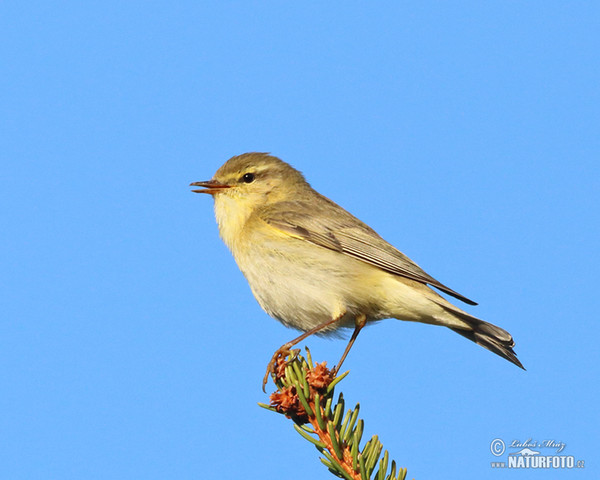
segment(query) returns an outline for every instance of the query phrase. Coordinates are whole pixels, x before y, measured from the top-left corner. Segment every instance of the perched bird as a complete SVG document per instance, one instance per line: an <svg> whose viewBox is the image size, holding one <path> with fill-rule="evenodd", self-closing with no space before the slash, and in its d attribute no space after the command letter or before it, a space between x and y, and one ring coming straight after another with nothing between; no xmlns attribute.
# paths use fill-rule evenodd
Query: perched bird
<svg viewBox="0 0 600 480"><path fill-rule="evenodd" d="M220 236L231 251L260 305L267 313L287 326L305 332L277 350L270 361L263 383L263 391L269 374L279 357L288 353L290 348L312 334L327 334L343 327L355 328L350 340L334 372L338 371L362 327L367 323L388 318L445 326L522 368L512 348L514 344L512 336L504 329L476 318L455 306L429 287L435 288L470 305L476 304L433 278L406 256L383 239L370 227L312 188L301 173L285 162L266 153L247 153L231 158L219 168L211 180L190 184L200 188L192 192L212 194Z"/></svg>

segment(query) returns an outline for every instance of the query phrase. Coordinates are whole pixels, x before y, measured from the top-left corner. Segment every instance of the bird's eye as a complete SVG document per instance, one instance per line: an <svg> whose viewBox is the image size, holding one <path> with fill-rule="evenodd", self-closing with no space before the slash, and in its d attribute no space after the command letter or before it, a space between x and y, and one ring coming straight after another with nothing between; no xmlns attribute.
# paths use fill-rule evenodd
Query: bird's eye
<svg viewBox="0 0 600 480"><path fill-rule="evenodd" d="M245 183L251 183L254 181L255 177L256 176L252 173L245 173L241 178L241 180Z"/></svg>

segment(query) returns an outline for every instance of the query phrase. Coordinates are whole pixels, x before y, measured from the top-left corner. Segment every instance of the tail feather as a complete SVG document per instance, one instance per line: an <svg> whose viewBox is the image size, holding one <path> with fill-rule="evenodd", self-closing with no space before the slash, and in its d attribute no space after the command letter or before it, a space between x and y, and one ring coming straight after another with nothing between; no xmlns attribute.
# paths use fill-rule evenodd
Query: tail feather
<svg viewBox="0 0 600 480"><path fill-rule="evenodd" d="M485 348L502 357L521 368L525 370L524 366L522 364L518 359L512 347L514 346L514 341L511 336L509 341L504 341L496 337L485 331L485 327L481 332L476 329L470 330L464 330L456 328L452 328L452 330L468 339ZM485 325L492 325L485 322L481 322Z"/></svg>
<svg viewBox="0 0 600 480"><path fill-rule="evenodd" d="M479 319L468 314L450 304L446 305L441 304L443 308L464 322L468 328L462 328L448 327L452 330L470 340L496 354L525 370L524 366L518 359L513 349L515 343L509 332L497 326Z"/></svg>

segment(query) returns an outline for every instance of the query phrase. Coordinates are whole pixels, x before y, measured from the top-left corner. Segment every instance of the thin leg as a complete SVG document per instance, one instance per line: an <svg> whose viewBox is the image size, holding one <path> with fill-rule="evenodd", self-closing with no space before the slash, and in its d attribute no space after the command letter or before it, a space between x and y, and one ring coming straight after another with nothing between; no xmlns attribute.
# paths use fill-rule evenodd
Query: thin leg
<svg viewBox="0 0 600 480"><path fill-rule="evenodd" d="M290 348L302 341L311 335L337 322L342 318L344 314L342 314L315 327L283 345L275 352L268 365L267 370L263 379L262 388L266 394L265 387L270 373L274 372L275 365L279 357L284 357L290 353Z"/></svg>
<svg viewBox="0 0 600 480"><path fill-rule="evenodd" d="M366 316L363 314L356 318L355 323L355 328L351 337L341 358L337 365L334 368L332 372L333 376L337 375L342 364L348 354L354 343L358 335L362 329L366 324Z"/></svg>

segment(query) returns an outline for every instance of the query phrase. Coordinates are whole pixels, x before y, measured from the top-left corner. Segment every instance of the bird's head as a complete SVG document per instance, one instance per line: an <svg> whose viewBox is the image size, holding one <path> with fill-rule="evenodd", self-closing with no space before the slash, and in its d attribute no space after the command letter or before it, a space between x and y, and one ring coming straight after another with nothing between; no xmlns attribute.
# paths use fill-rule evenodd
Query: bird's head
<svg viewBox="0 0 600 480"><path fill-rule="evenodd" d="M221 235L227 244L231 246L236 242L245 224L252 214L258 210L278 202L302 198L310 187L300 172L278 158L265 153L253 153L239 155L231 158L219 168L211 180L193 183L189 186L202 187L191 191L198 193L206 193L211 195L215 202L215 213Z"/></svg>
<svg viewBox="0 0 600 480"><path fill-rule="evenodd" d="M296 194L308 185L303 176L300 172L278 158L265 153L257 153L253 152L240 155L231 158L219 168L211 180L193 183L189 186L203 187L192 191L198 193L206 193L212 195L216 202L227 199L235 202L242 208L250 206L256 208L271 203L288 199L293 199Z"/></svg>

